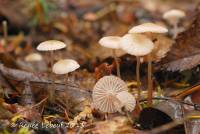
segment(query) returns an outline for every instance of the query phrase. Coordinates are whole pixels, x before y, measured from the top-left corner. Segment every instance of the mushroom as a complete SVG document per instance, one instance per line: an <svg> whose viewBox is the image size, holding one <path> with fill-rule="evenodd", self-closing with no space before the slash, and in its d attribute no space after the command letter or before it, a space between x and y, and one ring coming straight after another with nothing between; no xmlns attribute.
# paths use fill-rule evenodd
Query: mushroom
<svg viewBox="0 0 200 134"><path fill-rule="evenodd" d="M153 42L155 40L154 36L155 34L159 34L168 32L168 29L162 26L152 23L143 23L143 24L136 26L129 30L130 35L131 34L138 33L142 34L142 33L149 37ZM151 53L149 53L148 56L148 105L151 106L152 104L152 60Z"/></svg>
<svg viewBox="0 0 200 134"><path fill-rule="evenodd" d="M120 43L121 37L115 36L106 36L108 37L104 37L99 40L99 44L104 47L109 48L113 49L112 50L114 59L116 63L117 69L117 76L120 77L120 65L117 58L116 53L116 49L119 49L120 47Z"/></svg>
<svg viewBox="0 0 200 134"><path fill-rule="evenodd" d="M173 26L173 38L177 38L176 37L178 33L178 24L180 20L181 19L185 17L186 15L184 11L176 9L171 9L173 10L170 10L164 13L163 15L163 19L165 19L169 24Z"/></svg>
<svg viewBox="0 0 200 134"><path fill-rule="evenodd" d="M125 110L130 112L133 111L136 105L136 101L134 96L126 91L123 91L117 94L117 98L119 99L122 104L122 105L125 109Z"/></svg>
<svg viewBox="0 0 200 134"><path fill-rule="evenodd" d="M64 74L66 75L65 82L65 83L67 87L67 83L68 73L72 72L79 68L80 66L75 60L69 59L62 59L64 60L60 60L54 64L52 69L53 73L61 75Z"/></svg>
<svg viewBox="0 0 200 134"><path fill-rule="evenodd" d="M122 37L121 42L120 44L122 49L129 54L136 56L137 61L136 70L137 85L138 89L138 100L140 100L141 93L140 84L140 57L143 56L148 55L153 50L154 46L153 42L150 39L143 35L139 34L127 34Z"/></svg>
<svg viewBox="0 0 200 134"><path fill-rule="evenodd" d="M45 41L41 43L37 46L37 50L42 51L50 51L50 57L51 63L51 67L52 69L54 58L54 51L57 50L62 49L66 47L66 44L60 41L56 40L47 40L49 41Z"/></svg>
<svg viewBox="0 0 200 134"><path fill-rule="evenodd" d="M92 95L94 107L98 109L103 112L108 113L113 113L121 110L122 105L121 101L117 98L118 93L122 92L123 91L128 91L126 83L118 77L114 76L105 76L98 80L98 81L95 85L93 89L93 91Z"/></svg>
<svg viewBox="0 0 200 134"><path fill-rule="evenodd" d="M38 53L32 53L30 54L25 57L25 61L29 62L40 61L43 59L41 55Z"/></svg>

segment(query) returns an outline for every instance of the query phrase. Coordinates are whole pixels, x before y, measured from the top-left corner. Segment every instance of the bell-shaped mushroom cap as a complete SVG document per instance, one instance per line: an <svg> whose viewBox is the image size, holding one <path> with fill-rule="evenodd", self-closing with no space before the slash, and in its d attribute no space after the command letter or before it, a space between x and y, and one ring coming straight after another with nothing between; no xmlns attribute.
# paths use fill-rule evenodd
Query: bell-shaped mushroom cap
<svg viewBox="0 0 200 134"><path fill-rule="evenodd" d="M102 46L109 48L116 49L120 48L120 43L121 37L115 36L106 36L108 37L104 37L99 40L99 44Z"/></svg>
<svg viewBox="0 0 200 134"><path fill-rule="evenodd" d="M37 61L41 61L43 59L41 55L38 53L32 53L30 54L25 57L25 61L30 62Z"/></svg>
<svg viewBox="0 0 200 134"><path fill-rule="evenodd" d="M127 34L122 37L121 42L120 44L122 49L129 54L137 56L143 56L148 54L153 50L154 46L153 42L147 37L145 35L137 34Z"/></svg>
<svg viewBox="0 0 200 134"><path fill-rule="evenodd" d="M47 40L49 41L45 41L41 43L37 46L37 50L42 51L49 51L58 50L66 47L66 44L63 42L56 40Z"/></svg>
<svg viewBox="0 0 200 134"><path fill-rule="evenodd" d="M129 112L133 111L136 105L136 101L134 96L126 91L123 91L117 94L117 98L119 99L122 104L122 107L123 105L126 111L131 111Z"/></svg>
<svg viewBox="0 0 200 134"><path fill-rule="evenodd" d="M103 112L112 113L116 112L120 110L122 106L121 103L117 97L116 97L119 92L125 91L127 90L127 86L125 82L119 78L115 76L105 76L99 80L95 85L93 89L93 95L92 93L93 103L95 107L96 108Z"/></svg>
<svg viewBox="0 0 200 134"><path fill-rule="evenodd" d="M79 68L80 66L75 60L69 59L63 59L65 60L60 60L53 65L53 69L52 69L55 74L66 74L75 70Z"/></svg>
<svg viewBox="0 0 200 134"><path fill-rule="evenodd" d="M143 23L143 24L136 26L135 26L129 30L129 33L164 33L168 32L168 29L162 26L152 23Z"/></svg>
<svg viewBox="0 0 200 134"><path fill-rule="evenodd" d="M178 18L176 19L184 18L186 15L184 11L176 9L171 9L173 10L170 10L166 12L163 14L163 18L167 20L173 18Z"/></svg>

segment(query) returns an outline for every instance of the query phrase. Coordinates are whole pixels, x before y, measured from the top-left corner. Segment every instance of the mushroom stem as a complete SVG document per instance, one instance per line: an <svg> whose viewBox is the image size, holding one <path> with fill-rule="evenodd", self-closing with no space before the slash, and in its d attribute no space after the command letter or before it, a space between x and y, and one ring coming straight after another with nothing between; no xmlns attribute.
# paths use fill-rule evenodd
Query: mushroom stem
<svg viewBox="0 0 200 134"><path fill-rule="evenodd" d="M148 99L147 103L149 107L152 106L152 91L153 93L152 88L152 59L151 54L152 53L148 54Z"/></svg>
<svg viewBox="0 0 200 134"><path fill-rule="evenodd" d="M120 65L118 61L118 59L116 55L116 50L114 49L112 50L114 59L116 63L117 72L117 76L121 78L120 71Z"/></svg>
<svg viewBox="0 0 200 134"><path fill-rule="evenodd" d="M68 78L68 73L64 75L66 76L65 79L65 85L67 88Z"/></svg>
<svg viewBox="0 0 200 134"><path fill-rule="evenodd" d="M51 89L47 89L49 90L49 98L50 102L52 102L53 104L54 100L55 88L54 90L55 85L54 76L52 75L52 79L53 85ZM53 66L54 56L54 52L52 51L50 51L50 68L51 70ZM47 84L47 88L50 88L48 86ZM49 75L50 77L51 75L52 74Z"/></svg>
<svg viewBox="0 0 200 134"><path fill-rule="evenodd" d="M3 35L5 43L5 46L7 46L8 38L8 34L7 21L3 21L2 23L3 27Z"/></svg>
<svg viewBox="0 0 200 134"><path fill-rule="evenodd" d="M138 95L138 100L140 100L141 94L140 81L140 57L138 56L136 56L137 61L136 68L136 77L137 81Z"/></svg>
<svg viewBox="0 0 200 134"><path fill-rule="evenodd" d="M173 31L174 29L173 34L173 39L175 39L177 37L178 33L178 23L175 23L173 26Z"/></svg>
<svg viewBox="0 0 200 134"><path fill-rule="evenodd" d="M54 56L54 51L52 51L54 50L50 51L50 68L54 67L53 66Z"/></svg>

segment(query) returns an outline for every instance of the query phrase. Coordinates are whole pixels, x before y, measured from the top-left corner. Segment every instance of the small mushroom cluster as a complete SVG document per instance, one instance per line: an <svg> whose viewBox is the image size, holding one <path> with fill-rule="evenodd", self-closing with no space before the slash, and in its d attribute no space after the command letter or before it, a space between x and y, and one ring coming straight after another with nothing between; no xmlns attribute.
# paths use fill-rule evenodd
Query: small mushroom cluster
<svg viewBox="0 0 200 134"><path fill-rule="evenodd" d="M148 103L150 107L152 103L152 60L151 53L154 49L154 40L157 40L157 35L160 34L167 33L168 29L162 26L158 25L154 23L145 23L140 25L132 27L128 32L128 33L121 37L116 36L112 36L104 37L100 39L99 44L105 47L114 49L113 50L113 55L116 62L118 75L120 78L120 67L118 61L116 57L115 52L116 49L120 49L124 50L128 54L136 56L137 61L136 70L136 74L138 90L138 100L140 100L141 93L140 84L140 65L141 57L148 56Z"/></svg>
<svg viewBox="0 0 200 134"><path fill-rule="evenodd" d="M63 42L56 40L47 40L49 41L45 41L41 43L37 46L37 50L42 51L50 51L50 60L51 66L53 73L60 75L64 75L64 74L66 75L65 82L67 87L67 83L68 73L72 72L79 68L80 66L75 60L69 59L62 59L58 61L54 64L53 65L54 57L54 51L62 49L66 47L67 45ZM38 60L39 56L35 54L30 56L33 58ZM30 60L30 57L25 58L28 60ZM53 90L52 88L53 93L50 94L54 94L54 88Z"/></svg>
<svg viewBox="0 0 200 134"><path fill-rule="evenodd" d="M93 95L92 93L93 103L95 108L98 109L103 112L108 113L121 112L121 111L123 107L125 111L133 111L135 107L136 103L134 96L128 92L128 89L126 83L118 77L114 76L110 75L112 76L105 76L100 79L99 80L95 85L93 89Z"/></svg>

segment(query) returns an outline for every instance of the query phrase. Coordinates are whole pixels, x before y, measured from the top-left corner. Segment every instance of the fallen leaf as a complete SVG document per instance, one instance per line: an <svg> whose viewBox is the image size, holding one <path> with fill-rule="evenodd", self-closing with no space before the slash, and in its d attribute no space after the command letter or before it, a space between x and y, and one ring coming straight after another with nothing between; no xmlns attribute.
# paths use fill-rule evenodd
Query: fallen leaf
<svg viewBox="0 0 200 134"><path fill-rule="evenodd" d="M161 64L161 66L169 71L181 71L185 70L190 69L196 66L200 63L200 35L199 37L200 31L199 32L200 24L200 11L197 12L196 18L190 26L186 31L179 34L176 40L176 44L174 45L169 53L163 60L160 64Z"/></svg>

